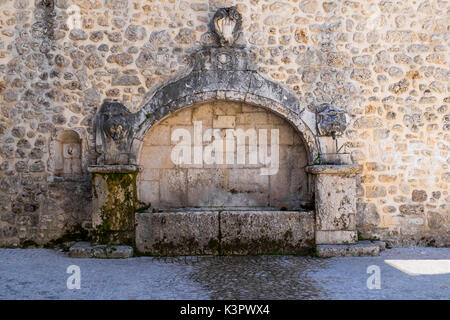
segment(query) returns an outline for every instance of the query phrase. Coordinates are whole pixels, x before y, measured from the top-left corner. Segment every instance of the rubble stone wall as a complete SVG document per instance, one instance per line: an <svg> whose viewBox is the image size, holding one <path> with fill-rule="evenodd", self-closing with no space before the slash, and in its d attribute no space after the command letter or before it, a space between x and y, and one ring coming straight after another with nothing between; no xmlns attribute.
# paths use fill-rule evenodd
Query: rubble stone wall
<svg viewBox="0 0 450 320"><path fill-rule="evenodd" d="M0 0L0 246L18 246L28 240L43 244L90 220L91 208L91 188L87 166L97 161L93 123L94 115L104 99L118 99L134 113L144 104L151 89L184 72L188 54L211 42L209 23L218 8L236 5L243 18L242 23L246 47L254 55L261 74L291 91L303 105L313 111L322 103L329 103L348 112L350 124L339 143L363 169L358 182L357 227L361 237L386 239L393 245L425 244L430 245L450 245L450 113L448 44L449 40L449 2L441 0L396 1L238 0L180 1L176 0ZM80 150L81 170L69 170L69 174L60 174L79 160L70 150ZM79 137L68 141L60 141L61 131L73 130Z"/></svg>

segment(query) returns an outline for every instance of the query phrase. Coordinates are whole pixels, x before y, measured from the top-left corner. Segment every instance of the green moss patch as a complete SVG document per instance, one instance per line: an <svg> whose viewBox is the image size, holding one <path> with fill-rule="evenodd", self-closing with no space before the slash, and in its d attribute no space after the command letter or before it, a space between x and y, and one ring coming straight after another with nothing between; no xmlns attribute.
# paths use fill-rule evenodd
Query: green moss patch
<svg viewBox="0 0 450 320"><path fill-rule="evenodd" d="M106 182L107 188L107 193L105 202L100 210L100 216L103 223L96 227L93 233L93 239L96 243L109 244L123 244L134 245L135 227L135 213L145 207L139 203L137 196L137 188L136 186L137 172L130 173L95 173L100 176ZM94 193L99 193L95 189Z"/></svg>

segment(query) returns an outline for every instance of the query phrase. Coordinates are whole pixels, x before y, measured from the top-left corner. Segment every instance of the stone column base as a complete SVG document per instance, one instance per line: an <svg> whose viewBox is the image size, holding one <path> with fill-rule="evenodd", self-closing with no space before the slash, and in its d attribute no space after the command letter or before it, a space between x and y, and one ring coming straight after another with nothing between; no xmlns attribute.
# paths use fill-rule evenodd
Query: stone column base
<svg viewBox="0 0 450 320"><path fill-rule="evenodd" d="M135 233L135 213L139 208L139 204L137 199L136 178L140 167L132 165L104 165L102 166L92 166L87 169L92 175L93 209L92 217L93 235L93 242L100 244L123 244L134 245Z"/></svg>
<svg viewBox="0 0 450 320"><path fill-rule="evenodd" d="M353 244L358 242L358 240L357 231L316 231L315 237L315 241L317 245L322 244Z"/></svg>
<svg viewBox="0 0 450 320"><path fill-rule="evenodd" d="M315 236L316 244L352 244L357 243L356 218L356 174L361 169L356 165L317 165L307 167L307 171L315 175L315 205L316 213Z"/></svg>
<svg viewBox="0 0 450 320"><path fill-rule="evenodd" d="M316 250L319 257L327 258L332 257L341 257L364 256L377 256L386 248L386 244L381 241L362 241L356 244L344 245L317 245Z"/></svg>

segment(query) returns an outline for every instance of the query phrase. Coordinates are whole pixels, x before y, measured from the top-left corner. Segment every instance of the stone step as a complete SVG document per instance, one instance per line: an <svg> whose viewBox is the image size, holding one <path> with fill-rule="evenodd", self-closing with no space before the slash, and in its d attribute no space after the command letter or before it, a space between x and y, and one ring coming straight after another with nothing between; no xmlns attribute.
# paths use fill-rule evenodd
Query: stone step
<svg viewBox="0 0 450 320"><path fill-rule="evenodd" d="M324 245L317 245L316 249L319 257L327 258L330 257L343 257L366 256L378 256L381 251L385 250L386 246L385 242L381 241L376 241L364 240L366 241L361 241L355 244Z"/></svg>
<svg viewBox="0 0 450 320"><path fill-rule="evenodd" d="M113 259L128 258L133 256L133 249L131 246L117 245L107 246L109 245L92 245L88 242L79 242L70 247L69 252L69 256L73 258L94 258Z"/></svg>
<svg viewBox="0 0 450 320"><path fill-rule="evenodd" d="M218 211L194 211L190 210L182 211L152 213L148 212L136 213L136 249L141 253L160 256L181 255L198 255L207 254L220 255L277 254L295 254L304 253L312 249L314 245L314 213L310 211L274 211L260 210L234 211L230 210Z"/></svg>

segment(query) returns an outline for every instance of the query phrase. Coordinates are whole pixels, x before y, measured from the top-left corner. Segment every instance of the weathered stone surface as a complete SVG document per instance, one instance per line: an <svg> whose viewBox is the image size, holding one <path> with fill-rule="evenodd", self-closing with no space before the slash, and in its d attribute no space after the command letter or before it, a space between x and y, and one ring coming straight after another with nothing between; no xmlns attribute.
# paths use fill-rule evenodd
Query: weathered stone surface
<svg viewBox="0 0 450 320"><path fill-rule="evenodd" d="M366 197L369 198L374 198L385 197L387 193L386 188L383 186L367 186L366 189Z"/></svg>
<svg viewBox="0 0 450 320"><path fill-rule="evenodd" d="M123 75L116 78L113 78L112 83L113 86L136 86L141 84L141 82L137 76L129 75Z"/></svg>
<svg viewBox="0 0 450 320"><path fill-rule="evenodd" d="M139 252L154 255L161 255L165 256L176 255L215 254L219 253L219 212L197 211L180 211L178 212L154 212L136 213L136 221L137 225L136 234L136 247Z"/></svg>
<svg viewBox="0 0 450 320"><path fill-rule="evenodd" d="M69 248L69 254L71 257L82 258L89 258L93 257L93 252L92 248L91 243L87 242L78 242Z"/></svg>
<svg viewBox="0 0 450 320"><path fill-rule="evenodd" d="M318 130L320 135L325 136L339 136L343 134L347 126L346 116L344 111L335 109L335 108L328 104L324 104L320 106L321 111L317 115L317 124Z"/></svg>
<svg viewBox="0 0 450 320"><path fill-rule="evenodd" d="M186 77L167 85L154 95L146 105L142 109L141 113L155 113L156 119L162 117L167 110L169 105L175 104L176 108L183 106L183 102L187 99L193 99L197 94L208 92L233 91L241 93L243 96L250 94L258 98L271 100L277 103L284 105L290 110L295 113L300 113L302 109L298 101L286 90L260 76L256 73L251 60L247 52L239 49L217 48L210 48L196 52L192 57L192 72ZM143 114L138 116L143 119Z"/></svg>
<svg viewBox="0 0 450 320"><path fill-rule="evenodd" d="M307 163L307 154L301 136L294 132L290 124L271 112L246 104L218 101L198 104L193 108L185 108L152 127L146 136L139 157L143 170L138 179L139 199L157 208L184 207L207 207L216 206L263 207L267 206L278 209L298 209L301 205L311 201L308 179L304 167ZM199 164L194 161L192 150L187 162L179 163L172 158L177 143L171 139L176 130L185 130L194 136L194 124L201 122L202 127L196 127L204 136L210 128L216 129L217 136L221 135L226 141L222 144L225 153L212 158L223 164L218 164L208 160L210 140L205 138ZM263 169L269 166L262 163L262 157L257 155L249 144L249 137L260 139L261 132L258 127L264 128L269 136L278 130L279 142L278 169L270 175L261 174ZM192 137L186 145L194 149ZM254 130L248 133L248 129Z"/></svg>
<svg viewBox="0 0 450 320"><path fill-rule="evenodd" d="M358 239L356 231L330 231L316 230L315 235L315 243L319 245L320 244L352 244L357 243Z"/></svg>
<svg viewBox="0 0 450 320"><path fill-rule="evenodd" d="M136 244L138 251L153 255L221 254L232 255L274 253L300 253L308 251L312 248L314 239L314 220L312 212L268 211L213 211L183 210L177 211L136 213L136 219L137 223Z"/></svg>
<svg viewBox="0 0 450 320"><path fill-rule="evenodd" d="M336 257L364 256L377 256L379 255L384 243L380 242L362 241L357 244L345 245L319 245L316 247L318 256L323 258Z"/></svg>
<svg viewBox="0 0 450 320"><path fill-rule="evenodd" d="M90 170L95 171L92 175L93 200L92 216L93 238L96 243L107 243L111 242L125 244L134 244L135 230L135 212L140 209L140 205L137 199L136 180L137 172L130 172L127 167L125 172L120 172L120 168L116 168L112 173L107 170Z"/></svg>
<svg viewBox="0 0 450 320"><path fill-rule="evenodd" d="M129 111L120 103L113 101L105 101L101 107L95 118L96 130L96 149L101 155L97 162L100 164L120 164L125 165L129 163L129 145L130 145L133 133L133 118Z"/></svg>
<svg viewBox="0 0 450 320"><path fill-rule="evenodd" d="M352 177L345 177L336 175L324 174L316 175L315 199L316 205L316 220L317 230L356 230L356 180Z"/></svg>
<svg viewBox="0 0 450 320"><path fill-rule="evenodd" d="M400 205L399 208L400 213L404 214L405 215L423 215L424 211L424 207L423 205L409 204L403 204L405 205Z"/></svg>
<svg viewBox="0 0 450 320"><path fill-rule="evenodd" d="M139 132L138 139L143 140L148 129L155 123L179 108L199 102L217 99L246 102L275 111L288 121L304 136L310 164L328 157L318 148L315 116L324 102L348 113L349 125L338 143L352 161L365 169L357 183L357 194L359 202L375 204L378 219L371 208L370 221L364 229L364 237L374 236L388 239L391 245L423 244L440 246L449 244L448 193L450 178L448 167L449 96L447 84L449 80L447 34L444 2L393 1L365 2L350 1L242 2L235 3L246 27L235 45L244 51L221 47L211 25L215 10L234 5L233 1L151 1L77 1L83 19L77 19L68 1L0 1L0 110L0 164L0 196L6 197L0 216L21 215L26 206L10 195L24 193L34 200L26 209L33 209L33 219L17 216L1 229L7 233L0 240L0 245L18 245L27 239L43 244L89 219L90 191L89 179L60 182L51 165L52 150L49 146L59 130L79 130L83 148L81 166L84 174L88 165L98 163L99 156L95 150L95 115L105 97L118 99L135 117L134 129ZM130 155L119 155L118 163L138 163L139 144L135 141ZM35 180L25 183L22 176L31 170ZM17 129L23 127L24 135Z"/></svg>
<svg viewBox="0 0 450 320"><path fill-rule="evenodd" d="M412 201L417 202L423 202L427 200L427 195L426 191L422 190L413 190L412 195Z"/></svg>
<svg viewBox="0 0 450 320"><path fill-rule="evenodd" d="M95 53L88 56L85 61L85 65L90 69L94 69L101 68L104 66L104 62L102 58L97 54L96 55Z"/></svg>
<svg viewBox="0 0 450 320"><path fill-rule="evenodd" d="M353 164L333 165L328 165L324 164L326 165L318 165L310 166L306 167L306 171L313 174L320 174L341 175L345 176L348 175L353 175L360 172L362 168L358 165Z"/></svg>
<svg viewBox="0 0 450 320"><path fill-rule="evenodd" d="M315 239L317 244L328 244L355 243L357 240L356 223L356 181L355 174L361 169L357 166L353 165L319 165L307 167L307 171L315 174L315 184L316 232Z"/></svg>
<svg viewBox="0 0 450 320"><path fill-rule="evenodd" d="M134 41L143 40L146 36L146 32L144 27L136 25L129 25L126 30L125 33L125 38L130 41Z"/></svg>
<svg viewBox="0 0 450 320"><path fill-rule="evenodd" d="M223 46L227 45L229 46L234 44L238 36L241 31L242 21L242 17L241 15L235 6L227 8L221 8L217 10L213 18L213 24L215 33L217 34L220 40L220 44Z"/></svg>
<svg viewBox="0 0 450 320"><path fill-rule="evenodd" d="M87 170L91 173L119 173L117 172L126 173L132 173L136 172L140 170L140 167L139 167L135 165L97 165L95 166L90 166Z"/></svg>
<svg viewBox="0 0 450 320"><path fill-rule="evenodd" d="M271 211L222 211L220 214L220 227L221 235L220 242L221 254L228 254L236 255L259 254L278 253L287 254L296 254L309 251L312 247L314 242L314 221L313 212Z"/></svg>
<svg viewBox="0 0 450 320"><path fill-rule="evenodd" d="M196 35L194 31L192 29L188 28L182 28L177 35L174 40L180 44L190 44L194 41L196 40Z"/></svg>
<svg viewBox="0 0 450 320"><path fill-rule="evenodd" d="M88 34L83 30L79 29L74 29L72 30L71 30L69 35L70 39L77 41L78 40L85 40L88 38Z"/></svg>
<svg viewBox="0 0 450 320"><path fill-rule="evenodd" d="M133 256L133 248L129 246L125 246L115 245L111 246L103 245L92 245L88 242L79 242L69 247L69 256L73 258L93 258L114 259L129 258Z"/></svg>
<svg viewBox="0 0 450 320"><path fill-rule="evenodd" d="M357 229L359 230L361 229L372 228L376 226L380 223L380 215L377 210L377 206L373 203L357 203L356 218Z"/></svg>

